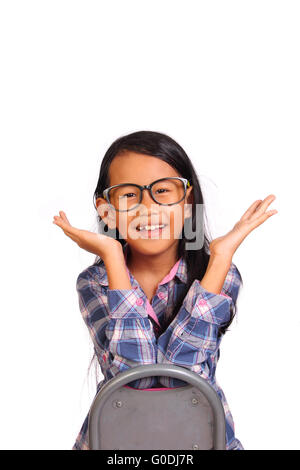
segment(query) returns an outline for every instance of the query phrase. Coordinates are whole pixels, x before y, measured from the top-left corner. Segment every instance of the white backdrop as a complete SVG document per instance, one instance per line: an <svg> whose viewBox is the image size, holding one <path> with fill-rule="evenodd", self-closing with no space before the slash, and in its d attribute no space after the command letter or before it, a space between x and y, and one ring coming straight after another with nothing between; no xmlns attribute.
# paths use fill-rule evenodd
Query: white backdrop
<svg viewBox="0 0 300 470"><path fill-rule="evenodd" d="M82 250L51 221L63 209L74 226L95 231L96 216L92 202L102 158L108 147L119 136L139 130L152 130L168 134L181 144L192 160L202 182L215 237L229 230L254 200L275 194L276 198L270 207L279 211L250 234L238 249L233 258L245 281L238 302L238 314L222 341L217 379L225 393L234 418L236 435L246 449L300 449L299 427L300 411L298 399L300 391L298 338L300 325L298 300L299 230L299 82L300 7L297 1L163 1L22 1L9 0L0 2L1 184L1 352L1 449L71 449L96 391L92 373L86 379L87 369L93 352L90 338L80 313L75 285L78 273L94 262L94 256Z"/></svg>

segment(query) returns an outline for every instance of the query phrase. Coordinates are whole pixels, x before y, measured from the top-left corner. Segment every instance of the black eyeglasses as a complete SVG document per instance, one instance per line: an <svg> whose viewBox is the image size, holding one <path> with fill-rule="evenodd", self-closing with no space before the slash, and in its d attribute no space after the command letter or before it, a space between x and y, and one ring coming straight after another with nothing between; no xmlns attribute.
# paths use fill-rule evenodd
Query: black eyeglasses
<svg viewBox="0 0 300 470"><path fill-rule="evenodd" d="M186 178L178 177L170 177L166 178L162 178L155 181L148 185L141 186L141 185L129 183L125 183L111 186L103 191L103 198L119 212L123 212L131 210L137 207L142 203L143 189L148 189L154 202L158 203L158 204L167 206L176 204L182 201L186 194L187 187L189 187L190 183Z"/></svg>

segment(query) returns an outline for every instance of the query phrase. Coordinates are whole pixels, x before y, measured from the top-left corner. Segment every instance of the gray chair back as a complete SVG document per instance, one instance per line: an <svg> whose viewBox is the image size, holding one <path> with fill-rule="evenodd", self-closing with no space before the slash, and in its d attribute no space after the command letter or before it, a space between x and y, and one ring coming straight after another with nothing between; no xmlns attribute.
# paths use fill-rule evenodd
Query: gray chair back
<svg viewBox="0 0 300 470"><path fill-rule="evenodd" d="M197 374L185 368L169 364L154 364L137 366L120 373L102 386L91 405L88 424L89 449L94 450L102 450L106 449L115 450L129 449L174 450L225 450L225 416L222 403L218 395L208 382ZM187 385L175 388L167 388L160 390L147 390L130 388L126 385L135 380L150 376L168 376L184 381Z"/></svg>

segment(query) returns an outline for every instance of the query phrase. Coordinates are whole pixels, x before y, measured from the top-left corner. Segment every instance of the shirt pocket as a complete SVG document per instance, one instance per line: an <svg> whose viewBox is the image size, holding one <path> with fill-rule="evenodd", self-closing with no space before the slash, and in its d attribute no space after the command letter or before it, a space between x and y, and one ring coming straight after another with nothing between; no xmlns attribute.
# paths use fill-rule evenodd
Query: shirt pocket
<svg viewBox="0 0 300 470"><path fill-rule="evenodd" d="M119 361L122 360L127 360L130 366L130 360L142 364L151 364L155 362L155 351L143 318L124 318L120 319L116 318L117 319L111 319L106 329L106 335L109 341L109 350L113 356L117 356Z"/></svg>
<svg viewBox="0 0 300 470"><path fill-rule="evenodd" d="M167 361L184 366L191 366L202 363L208 359L210 355L214 353L218 346L217 338L218 332L218 325L207 322L199 318L191 317L186 325L177 325L174 330L167 348L166 355Z"/></svg>

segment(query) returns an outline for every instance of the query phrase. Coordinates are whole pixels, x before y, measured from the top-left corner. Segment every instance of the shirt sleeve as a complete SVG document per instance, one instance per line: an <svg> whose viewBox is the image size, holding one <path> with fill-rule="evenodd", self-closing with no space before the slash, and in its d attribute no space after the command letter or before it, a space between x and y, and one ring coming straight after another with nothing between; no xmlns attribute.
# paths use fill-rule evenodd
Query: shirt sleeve
<svg viewBox="0 0 300 470"><path fill-rule="evenodd" d="M102 286L91 272L87 269L78 276L76 286L79 299L80 311L87 326L94 345L95 350L101 366L102 371L106 371L108 378L112 378L120 372L139 365L156 363L155 339L146 308L146 297L139 294L136 288L128 289L110 289ZM158 377L148 377L129 382L129 386L136 388L150 388L156 385Z"/></svg>
<svg viewBox="0 0 300 470"><path fill-rule="evenodd" d="M240 289L243 283L242 280L241 275L237 267L234 263L231 263L230 267L224 282L221 292L229 297L235 306L237 301L238 295L240 291Z"/></svg>
<svg viewBox="0 0 300 470"><path fill-rule="evenodd" d="M230 318L230 309L231 305L235 306L236 304L241 284L241 277L239 271L233 262L232 262L228 271L223 285L220 294L211 293L202 286L199 280L195 279L190 288L183 302L183 307L190 313L192 317L198 318L213 324L220 326L223 324L228 322Z"/></svg>
<svg viewBox="0 0 300 470"><path fill-rule="evenodd" d="M185 297L182 305L179 311L164 354L159 352L158 356L161 363L170 363L188 368L198 373L206 378L211 378L215 371L215 360L214 356L218 354L218 350L220 342L218 335L220 326L229 321L231 306L236 304L237 298L241 283L241 276L235 265L231 263L220 294L212 293L202 287L199 280L195 279ZM183 381L172 378L166 377L158 377L161 384L168 387L181 386Z"/></svg>

